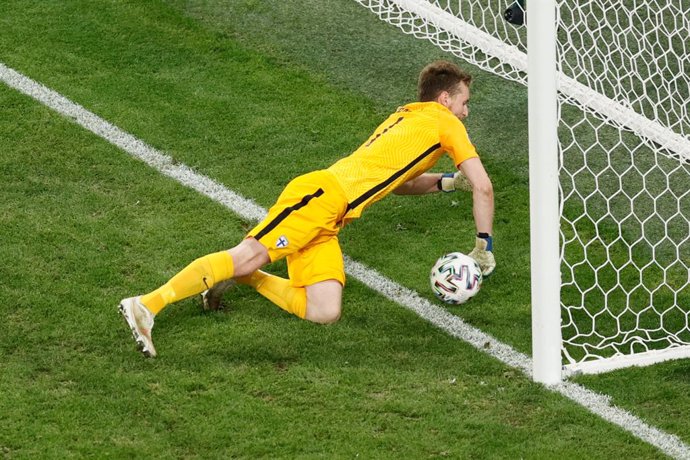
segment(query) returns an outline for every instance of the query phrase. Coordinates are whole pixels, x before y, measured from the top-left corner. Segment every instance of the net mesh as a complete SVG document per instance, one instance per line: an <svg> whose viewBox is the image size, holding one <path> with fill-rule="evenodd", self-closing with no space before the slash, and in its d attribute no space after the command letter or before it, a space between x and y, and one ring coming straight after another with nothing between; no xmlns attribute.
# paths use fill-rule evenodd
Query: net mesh
<svg viewBox="0 0 690 460"><path fill-rule="evenodd" d="M580 0L575 2L559 0L557 4L558 31L559 113L561 236L561 301L563 324L563 355L568 365L690 345L690 114L690 0ZM485 70L523 84L527 84L526 27L506 21L503 15L508 8L518 6L510 0L355 0L386 21L419 38L430 40L442 49Z"/></svg>

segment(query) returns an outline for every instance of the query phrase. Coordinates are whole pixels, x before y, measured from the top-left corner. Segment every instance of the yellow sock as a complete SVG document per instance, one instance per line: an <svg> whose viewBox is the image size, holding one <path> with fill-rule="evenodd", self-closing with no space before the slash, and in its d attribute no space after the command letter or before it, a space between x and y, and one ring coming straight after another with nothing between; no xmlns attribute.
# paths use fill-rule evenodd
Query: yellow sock
<svg viewBox="0 0 690 460"><path fill-rule="evenodd" d="M212 286L216 283L233 277L234 273L233 260L227 250L200 257L191 263L172 278L164 285L148 294L142 296L141 301L154 315L158 313L169 304L200 293Z"/></svg>
<svg viewBox="0 0 690 460"><path fill-rule="evenodd" d="M303 319L305 318L306 314L307 301L306 296L306 289L290 286L289 280L257 270L251 275L237 279L238 282L252 286L262 295L282 309Z"/></svg>

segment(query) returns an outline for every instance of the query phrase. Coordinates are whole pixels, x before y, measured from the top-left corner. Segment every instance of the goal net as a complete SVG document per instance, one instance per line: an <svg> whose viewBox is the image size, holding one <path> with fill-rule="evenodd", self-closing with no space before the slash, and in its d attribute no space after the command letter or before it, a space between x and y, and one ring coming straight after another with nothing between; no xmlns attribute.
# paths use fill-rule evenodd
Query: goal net
<svg viewBox="0 0 690 460"><path fill-rule="evenodd" d="M556 0L558 113L560 242L562 359L564 374L599 372L632 365L641 365L690 355L690 0ZM386 21L419 38L427 39L458 57L505 78L527 85L527 31L521 20L524 2L509 0L355 0Z"/></svg>

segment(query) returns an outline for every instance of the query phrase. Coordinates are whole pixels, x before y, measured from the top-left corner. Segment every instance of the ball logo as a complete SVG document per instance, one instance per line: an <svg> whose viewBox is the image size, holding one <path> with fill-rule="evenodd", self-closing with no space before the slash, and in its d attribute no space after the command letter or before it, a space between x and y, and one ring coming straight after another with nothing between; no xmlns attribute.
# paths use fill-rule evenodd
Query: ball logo
<svg viewBox="0 0 690 460"><path fill-rule="evenodd" d="M482 279L481 269L475 260L468 256L458 252L453 252L445 255L439 258L431 270L430 277L431 287L434 294L442 301L451 304L460 304L464 303L477 294L481 287Z"/></svg>
<svg viewBox="0 0 690 460"><path fill-rule="evenodd" d="M286 237L284 235L279 237L275 244L276 248L283 248L287 247L289 243Z"/></svg>

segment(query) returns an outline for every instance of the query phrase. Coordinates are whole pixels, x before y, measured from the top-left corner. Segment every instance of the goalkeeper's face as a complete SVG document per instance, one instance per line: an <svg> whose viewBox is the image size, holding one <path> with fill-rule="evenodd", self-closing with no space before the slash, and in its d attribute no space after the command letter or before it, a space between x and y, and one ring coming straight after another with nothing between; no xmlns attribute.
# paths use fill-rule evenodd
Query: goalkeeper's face
<svg viewBox="0 0 690 460"><path fill-rule="evenodd" d="M442 97L441 102L446 107L457 117L461 120L465 119L469 113L470 90L467 84L461 82L458 86L458 90L452 94L446 92L444 97Z"/></svg>

